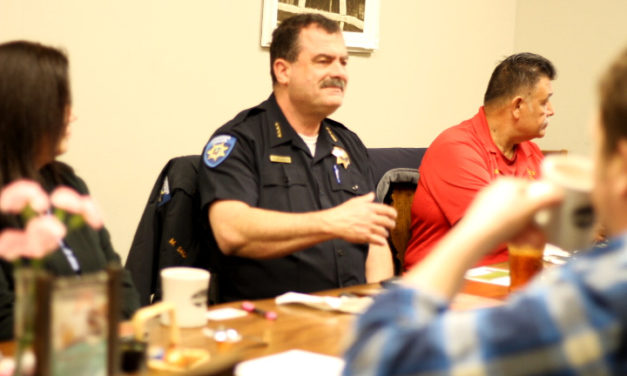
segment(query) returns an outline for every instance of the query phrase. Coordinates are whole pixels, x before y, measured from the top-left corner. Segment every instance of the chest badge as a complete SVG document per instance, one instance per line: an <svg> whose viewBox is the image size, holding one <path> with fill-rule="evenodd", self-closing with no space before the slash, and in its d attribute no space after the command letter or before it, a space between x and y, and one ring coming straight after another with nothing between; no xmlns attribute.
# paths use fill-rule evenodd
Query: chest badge
<svg viewBox="0 0 627 376"><path fill-rule="evenodd" d="M349 167L350 163L350 159L348 154L343 148L336 146L334 146L331 153L336 157L336 163L337 165L341 165L346 169Z"/></svg>
<svg viewBox="0 0 627 376"><path fill-rule="evenodd" d="M292 160L290 156L286 156L280 155L271 154L269 157L270 161L276 163L280 163L291 164L292 162Z"/></svg>
<svg viewBox="0 0 627 376"><path fill-rule="evenodd" d="M228 135L219 135L212 138L205 148L203 155L203 161L208 167L213 168L217 166L225 160L229 155L232 151L234 147L237 140L235 137Z"/></svg>

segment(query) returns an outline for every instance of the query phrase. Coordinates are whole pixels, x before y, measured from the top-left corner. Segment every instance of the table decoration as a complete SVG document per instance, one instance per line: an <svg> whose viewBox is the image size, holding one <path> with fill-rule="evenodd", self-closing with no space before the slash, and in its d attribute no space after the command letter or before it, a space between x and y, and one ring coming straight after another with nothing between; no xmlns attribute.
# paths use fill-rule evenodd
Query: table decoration
<svg viewBox="0 0 627 376"><path fill-rule="evenodd" d="M95 204L88 196L82 195L67 187L58 187L49 196L36 181L22 179L13 182L4 187L0 193L0 211L3 215L3 225L8 222L16 226L6 226L0 234L0 257L13 263L15 284L14 321L14 334L17 344L14 375L24 375L33 373L36 366L33 361L33 347L37 334L35 320L37 309L36 299L37 295L36 282L43 272L44 261L47 255L58 249L67 232L87 224L96 229L102 227L101 217Z"/></svg>

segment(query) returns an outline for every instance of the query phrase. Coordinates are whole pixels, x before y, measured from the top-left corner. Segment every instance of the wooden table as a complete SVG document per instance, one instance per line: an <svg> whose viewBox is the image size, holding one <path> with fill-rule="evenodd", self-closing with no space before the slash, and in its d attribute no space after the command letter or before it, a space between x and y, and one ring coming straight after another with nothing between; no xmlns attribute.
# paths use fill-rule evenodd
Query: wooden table
<svg viewBox="0 0 627 376"><path fill-rule="evenodd" d="M298 305L276 305L273 298L253 302L259 309L276 311L278 319L272 321L255 314L249 314L244 317L215 322L210 321L205 328L181 329L182 346L208 349L213 360L199 374L232 374L234 364L238 361L274 354L292 349L300 349L322 354L341 356L352 324L356 316L352 314L324 311ZM453 309L466 309L497 304L507 296L507 287L493 285L470 281L466 281L462 291L453 303ZM205 333L206 328L216 330L222 327L235 328L243 338L239 341L234 343L219 343ZM359 295L371 295L381 289L378 283L325 291L318 294L322 295L337 296L342 293L353 293ZM167 327L162 325L155 319L149 324L149 344L166 344L168 336ZM14 342L2 342L0 348L3 354L12 354L14 350ZM241 302L233 302L210 307L211 310L228 307L241 308ZM150 370L149 375L163 375L172 373Z"/></svg>
<svg viewBox="0 0 627 376"><path fill-rule="evenodd" d="M352 324L356 316L352 314L324 311L298 305L276 305L273 298L253 302L259 309L275 311L279 317L274 321L268 320L258 315L250 314L244 317L218 322L209 322L206 328L217 329L222 326L236 329L242 336L242 340L233 344L219 344L197 329L182 329L183 345L205 348L218 357L224 354L232 355L237 353L237 359L244 360L274 354L293 349L300 349L328 355L341 356ZM508 295L507 287L471 281L466 281L462 291L453 302L453 309L467 309L498 304ZM380 284L370 284L320 292L319 295L337 296L342 293L352 292L358 295L370 295L380 290ZM167 335L166 327L157 324L151 330L151 341L160 342L164 341ZM228 307L241 308L241 302L217 305L209 309L215 309Z"/></svg>

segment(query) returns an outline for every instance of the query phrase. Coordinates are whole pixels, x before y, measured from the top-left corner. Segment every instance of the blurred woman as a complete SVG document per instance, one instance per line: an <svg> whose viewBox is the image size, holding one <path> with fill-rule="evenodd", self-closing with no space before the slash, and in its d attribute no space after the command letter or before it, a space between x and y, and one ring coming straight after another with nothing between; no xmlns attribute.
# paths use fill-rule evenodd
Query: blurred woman
<svg viewBox="0 0 627 376"><path fill-rule="evenodd" d="M76 175L71 167L54 159L67 150L70 126L72 120L70 87L68 73L68 60L64 53L54 48L26 41L17 41L0 44L0 189L17 179L29 179L37 181L49 192L58 186L69 186L81 194L89 194L84 181ZM120 265L120 259L111 245L109 234L104 227L99 230L84 226L67 234L57 250L46 257L45 268L54 275L80 275L105 269L111 262ZM0 340L13 338L13 307L15 299L14 289L13 264L0 259ZM123 272L122 316L128 319L139 306L139 299L128 271ZM21 226L16 217L3 216L0 220L0 229Z"/></svg>

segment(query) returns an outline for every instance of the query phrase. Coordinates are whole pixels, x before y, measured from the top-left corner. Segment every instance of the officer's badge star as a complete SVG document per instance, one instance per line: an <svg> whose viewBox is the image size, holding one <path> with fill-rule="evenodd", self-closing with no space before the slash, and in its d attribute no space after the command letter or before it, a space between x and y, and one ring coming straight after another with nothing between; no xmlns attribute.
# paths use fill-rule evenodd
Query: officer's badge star
<svg viewBox="0 0 627 376"><path fill-rule="evenodd" d="M207 158L211 160L216 161L221 157L227 156L226 155L227 150L228 152L228 147L223 143L222 143L214 145L210 150L207 151Z"/></svg>
<svg viewBox="0 0 627 376"><path fill-rule="evenodd" d="M336 164L338 165L342 165L346 170L350 164L350 159L348 154L343 148L336 146L334 146L332 152L332 156L333 154L336 158Z"/></svg>
<svg viewBox="0 0 627 376"><path fill-rule="evenodd" d="M236 138L230 135L218 135L213 137L210 141L206 146L203 155L203 161L208 167L213 168L217 166L225 160L233 150L236 143Z"/></svg>

